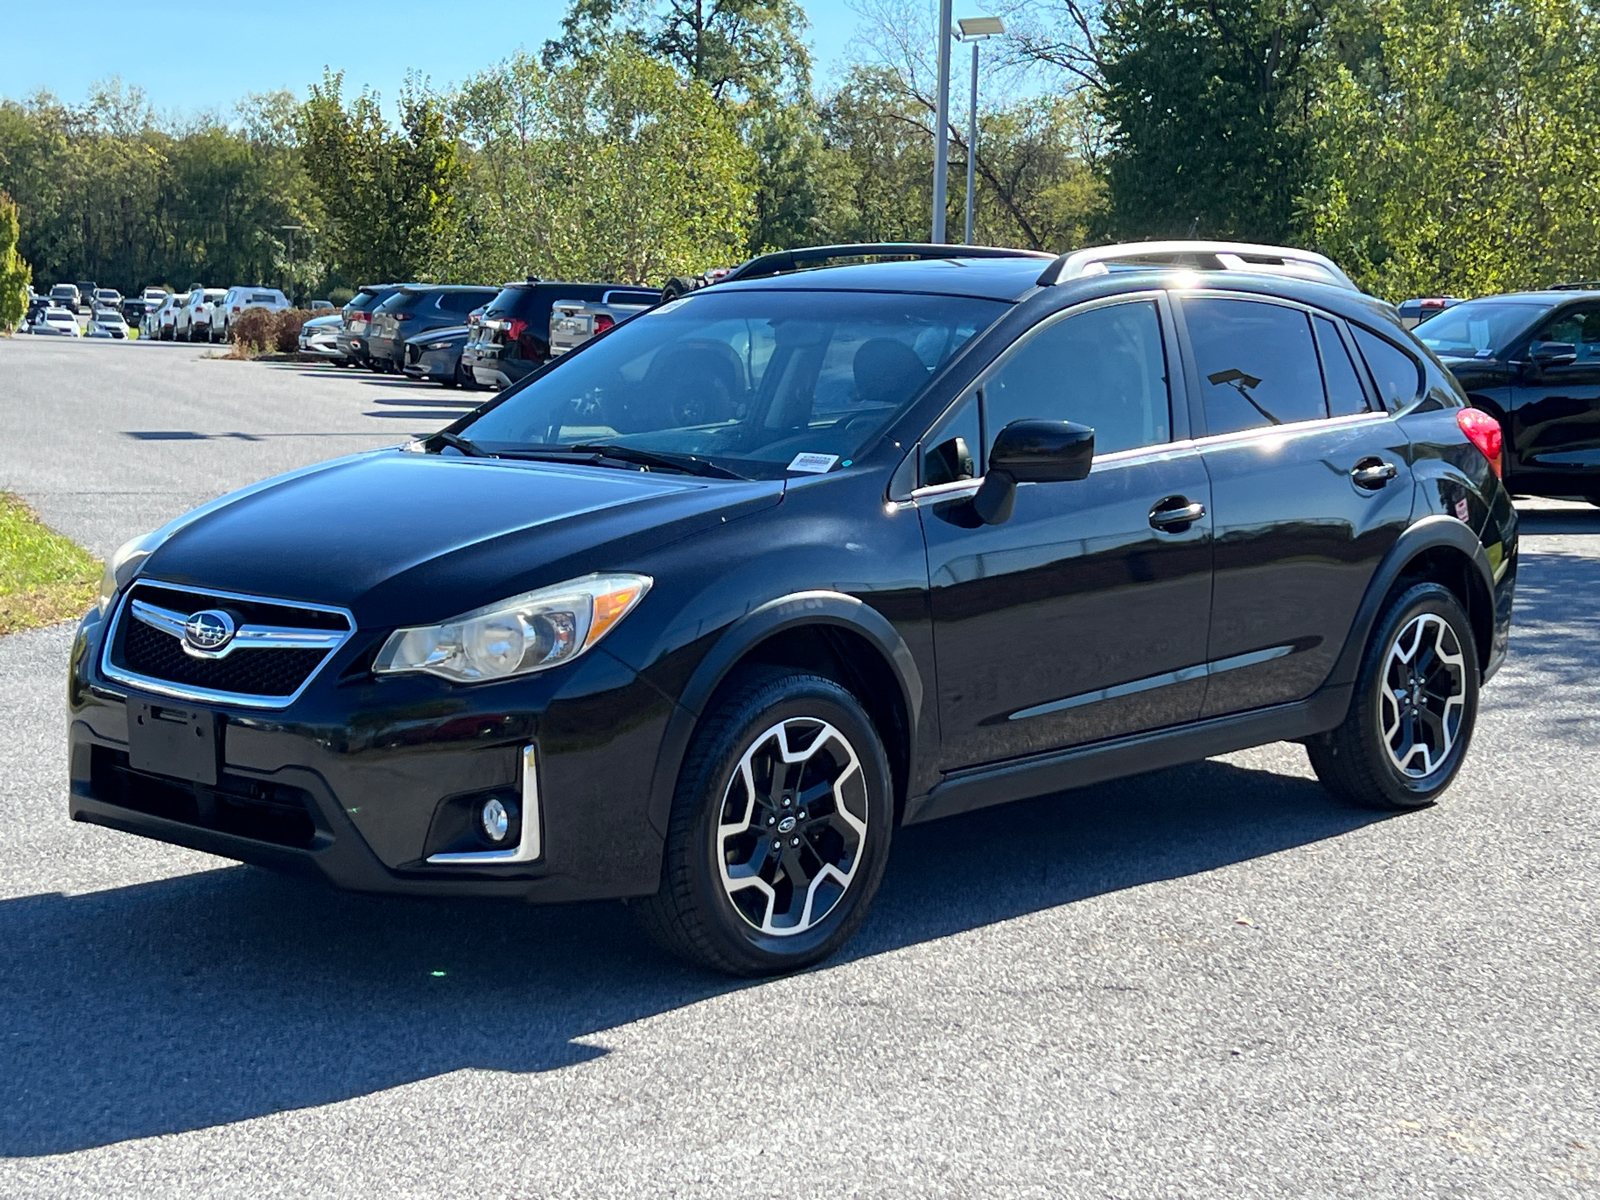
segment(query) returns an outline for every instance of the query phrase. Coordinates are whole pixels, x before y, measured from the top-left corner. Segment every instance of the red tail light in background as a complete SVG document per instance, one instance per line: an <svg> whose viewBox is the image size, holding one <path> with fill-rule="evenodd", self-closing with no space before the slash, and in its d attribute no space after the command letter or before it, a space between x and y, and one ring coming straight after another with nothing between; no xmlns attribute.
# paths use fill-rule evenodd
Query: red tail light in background
<svg viewBox="0 0 1600 1200"><path fill-rule="evenodd" d="M528 327L528 321L518 318L512 318L507 325L508 340L513 342L519 341Z"/></svg>
<svg viewBox="0 0 1600 1200"><path fill-rule="evenodd" d="M595 316L595 334L603 333L616 325L615 319L611 315L602 313Z"/></svg>
<svg viewBox="0 0 1600 1200"><path fill-rule="evenodd" d="M233 305L231 311L237 313L241 311L241 306L237 305Z"/></svg>
<svg viewBox="0 0 1600 1200"><path fill-rule="evenodd" d="M1478 409L1467 407L1457 411L1458 424L1467 437L1486 458L1498 478L1503 476L1503 432L1498 420L1488 413Z"/></svg>

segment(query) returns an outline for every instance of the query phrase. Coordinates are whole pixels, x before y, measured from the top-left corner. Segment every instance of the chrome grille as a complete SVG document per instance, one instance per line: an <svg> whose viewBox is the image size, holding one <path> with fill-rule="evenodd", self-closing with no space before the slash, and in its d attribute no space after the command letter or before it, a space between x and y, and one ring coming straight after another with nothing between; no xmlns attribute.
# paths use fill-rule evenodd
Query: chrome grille
<svg viewBox="0 0 1600 1200"><path fill-rule="evenodd" d="M282 708L292 703L356 630L351 613L338 608L137 580L120 602L106 639L101 668L108 678L159 694L247 707ZM191 614L217 609L229 615L236 630L230 642L216 650L200 649L184 638L184 624Z"/></svg>

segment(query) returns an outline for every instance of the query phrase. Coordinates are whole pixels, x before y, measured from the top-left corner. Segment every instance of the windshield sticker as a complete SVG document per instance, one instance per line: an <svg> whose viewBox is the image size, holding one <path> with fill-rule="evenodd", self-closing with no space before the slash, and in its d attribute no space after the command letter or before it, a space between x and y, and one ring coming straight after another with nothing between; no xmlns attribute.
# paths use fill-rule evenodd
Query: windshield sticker
<svg viewBox="0 0 1600 1200"><path fill-rule="evenodd" d="M792 472L813 473L827 473L839 460L839 456L816 453L799 453L788 465L787 470Z"/></svg>

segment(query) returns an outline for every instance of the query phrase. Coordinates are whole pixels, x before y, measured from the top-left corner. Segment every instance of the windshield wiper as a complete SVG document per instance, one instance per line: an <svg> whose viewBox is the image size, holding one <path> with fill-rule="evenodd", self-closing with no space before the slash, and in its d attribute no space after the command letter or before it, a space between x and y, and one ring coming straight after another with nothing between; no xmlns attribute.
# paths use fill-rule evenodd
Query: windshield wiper
<svg viewBox="0 0 1600 1200"><path fill-rule="evenodd" d="M565 451L576 454L591 454L648 467L657 467L705 477L729 479L742 479L746 477L726 468L691 455L671 455L618 445L599 443L582 443L560 448Z"/></svg>
<svg viewBox="0 0 1600 1200"><path fill-rule="evenodd" d="M423 439L424 443L441 443L456 449L463 454L472 457L497 457L471 441L454 433L441 430Z"/></svg>

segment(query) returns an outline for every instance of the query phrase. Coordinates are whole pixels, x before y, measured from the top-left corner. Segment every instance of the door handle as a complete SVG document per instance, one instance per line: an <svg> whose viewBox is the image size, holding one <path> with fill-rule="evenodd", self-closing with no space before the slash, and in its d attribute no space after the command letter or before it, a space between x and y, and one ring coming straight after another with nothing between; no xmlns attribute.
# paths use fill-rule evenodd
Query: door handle
<svg viewBox="0 0 1600 1200"><path fill-rule="evenodd" d="M1388 481L1397 477L1398 469L1394 463L1371 458L1360 460L1351 472L1351 478L1358 487L1374 490L1385 486Z"/></svg>
<svg viewBox="0 0 1600 1200"><path fill-rule="evenodd" d="M1189 502L1186 497L1174 496L1160 502L1149 512L1149 524L1158 530L1174 532L1181 532L1205 515L1205 506L1198 502Z"/></svg>

